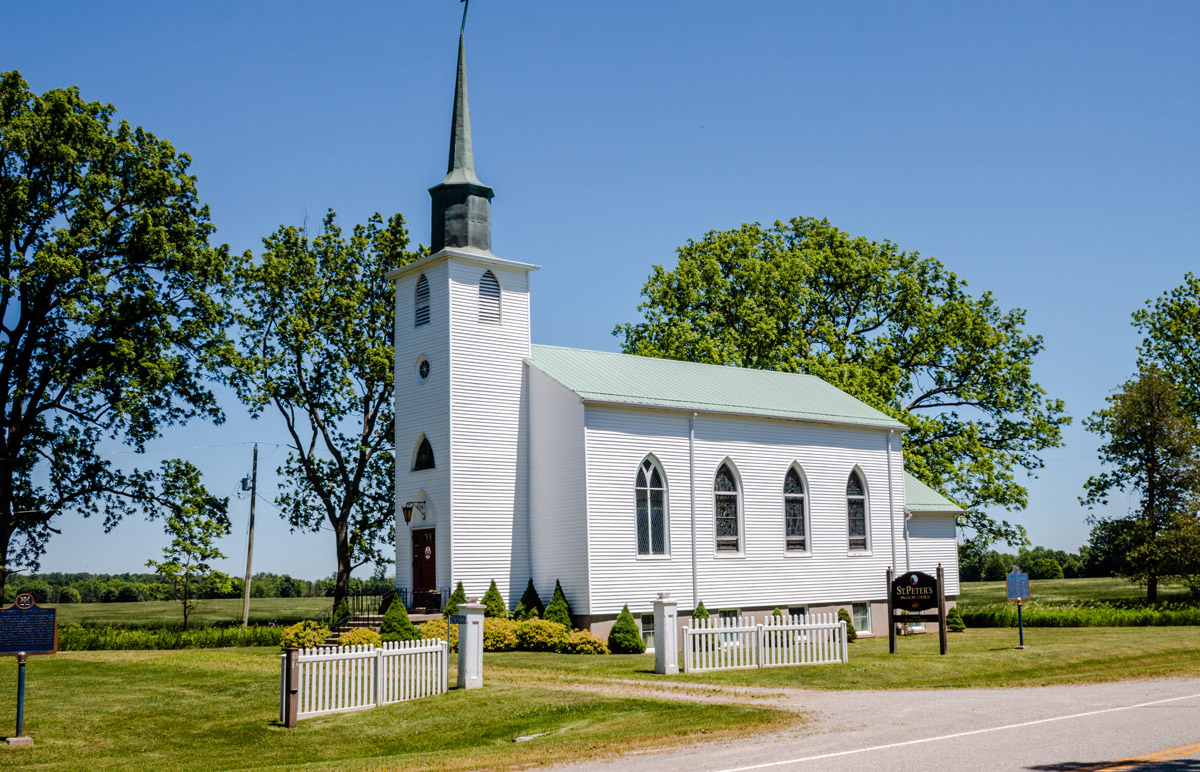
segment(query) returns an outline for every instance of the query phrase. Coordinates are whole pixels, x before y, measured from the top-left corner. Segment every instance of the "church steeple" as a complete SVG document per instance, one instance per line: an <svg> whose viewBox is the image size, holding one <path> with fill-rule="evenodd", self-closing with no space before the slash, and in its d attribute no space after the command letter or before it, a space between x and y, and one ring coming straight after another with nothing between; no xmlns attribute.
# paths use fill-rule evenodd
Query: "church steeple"
<svg viewBox="0 0 1200 772"><path fill-rule="evenodd" d="M481 183L475 174L467 90L464 35L460 31L456 85L454 97L448 167L447 174L441 183L429 190L432 200L431 250L435 253L446 247L471 248L490 253L490 202L494 194L491 188Z"/></svg>

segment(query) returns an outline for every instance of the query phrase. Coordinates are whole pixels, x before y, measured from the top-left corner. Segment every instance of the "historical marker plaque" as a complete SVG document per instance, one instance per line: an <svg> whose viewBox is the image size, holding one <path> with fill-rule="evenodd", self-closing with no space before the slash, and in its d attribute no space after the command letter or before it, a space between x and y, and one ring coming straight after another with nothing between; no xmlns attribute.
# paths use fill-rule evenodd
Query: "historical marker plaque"
<svg viewBox="0 0 1200 772"><path fill-rule="evenodd" d="M1007 601L1031 599L1029 577L1027 573L1020 571L1019 566L1014 566L1012 571L1006 575Z"/></svg>
<svg viewBox="0 0 1200 772"><path fill-rule="evenodd" d="M452 625L462 625L467 623L467 619L466 615L452 614L448 616L448 623Z"/></svg>
<svg viewBox="0 0 1200 772"><path fill-rule="evenodd" d="M0 655L37 654L55 654L58 647L58 640L56 620L56 609L38 607L31 594L24 593L18 595L13 605L0 610Z"/></svg>

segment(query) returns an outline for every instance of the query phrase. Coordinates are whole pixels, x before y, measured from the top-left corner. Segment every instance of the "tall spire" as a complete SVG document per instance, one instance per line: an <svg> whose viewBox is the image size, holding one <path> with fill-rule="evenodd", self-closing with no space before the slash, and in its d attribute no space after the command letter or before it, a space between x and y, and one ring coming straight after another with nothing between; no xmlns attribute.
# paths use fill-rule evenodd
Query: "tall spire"
<svg viewBox="0 0 1200 772"><path fill-rule="evenodd" d="M475 174L467 92L464 33L460 31L456 84L453 105L451 133L447 174L440 184L430 189L432 200L431 248L434 253L446 247L473 248L486 252L490 251L490 201L494 194L491 188L480 182Z"/></svg>

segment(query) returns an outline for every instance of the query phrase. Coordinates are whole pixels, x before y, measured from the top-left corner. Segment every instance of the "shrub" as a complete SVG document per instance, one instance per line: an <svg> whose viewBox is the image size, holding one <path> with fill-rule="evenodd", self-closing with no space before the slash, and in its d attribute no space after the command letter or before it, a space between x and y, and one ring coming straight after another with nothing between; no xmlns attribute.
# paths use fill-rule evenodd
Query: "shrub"
<svg viewBox="0 0 1200 772"><path fill-rule="evenodd" d="M350 614L346 601L343 600L334 607L330 621L330 625L338 625L343 624L349 620Z"/></svg>
<svg viewBox="0 0 1200 772"><path fill-rule="evenodd" d="M587 630L578 630L570 633L560 653L568 654L603 655L610 653L606 642Z"/></svg>
<svg viewBox="0 0 1200 772"><path fill-rule="evenodd" d="M847 640L851 642L855 641L857 637L857 631L853 624L849 612L844 608L840 608L837 617L839 621L843 621L846 623L847 633Z"/></svg>
<svg viewBox="0 0 1200 772"><path fill-rule="evenodd" d="M458 625L448 625L447 620L444 618L428 621L419 626L420 638L426 640L446 640L450 643L450 651L457 651Z"/></svg>
<svg viewBox="0 0 1200 772"><path fill-rule="evenodd" d="M183 631L176 629L132 629L108 627L86 627L72 623L59 626L59 647L61 651L108 650L151 650L228 647L233 646L265 646L280 645L283 628L262 626L215 628L211 627L193 628Z"/></svg>
<svg viewBox="0 0 1200 772"><path fill-rule="evenodd" d="M512 618L518 620L523 620L537 618L542 618L544 614L544 606L537 593L532 580L533 579L529 579L527 586L516 608L513 613Z"/></svg>
<svg viewBox="0 0 1200 772"><path fill-rule="evenodd" d="M777 621L782 621L784 616L780 608L777 607L773 610L772 615L773 619Z"/></svg>
<svg viewBox="0 0 1200 772"><path fill-rule="evenodd" d="M701 600L692 614L692 620L707 620L711 617Z"/></svg>
<svg viewBox="0 0 1200 772"><path fill-rule="evenodd" d="M965 632L966 626L961 614L956 606L950 608L946 615L946 627L949 632Z"/></svg>
<svg viewBox="0 0 1200 772"><path fill-rule="evenodd" d="M487 591L483 596L482 601L485 606L485 617L501 619L507 619L509 615L505 601L498 588L494 579L493 579Z"/></svg>
<svg viewBox="0 0 1200 772"><path fill-rule="evenodd" d="M382 642L393 642L412 641L420 638L420 634L412 623L408 615L403 601L395 597L383 617L380 630Z"/></svg>
<svg viewBox="0 0 1200 772"><path fill-rule="evenodd" d="M485 617L483 641L484 651L493 652L503 652L516 650L518 646L517 622L508 619L490 618Z"/></svg>
<svg viewBox="0 0 1200 772"><path fill-rule="evenodd" d="M613 653L622 654L635 654L644 653L645 646L641 636L641 632L626 604L618 616L608 636L608 647Z"/></svg>
<svg viewBox="0 0 1200 772"><path fill-rule="evenodd" d="M562 590L560 582L556 580L554 592L551 602L546 606L543 616L544 620L555 622L562 625L569 630L573 627L571 619L570 607Z"/></svg>
<svg viewBox="0 0 1200 772"><path fill-rule="evenodd" d="M281 648L312 648L326 639L330 633L329 628L321 622L306 620L293 625L285 629L280 640Z"/></svg>
<svg viewBox="0 0 1200 772"><path fill-rule="evenodd" d="M382 642L381 635L373 630L366 628L355 628L340 635L338 641L338 646L356 646L367 645L377 648L381 646Z"/></svg>
<svg viewBox="0 0 1200 772"><path fill-rule="evenodd" d="M519 650L537 652L558 652L564 648L570 635L570 629L562 624L548 620L530 619L516 625L517 645Z"/></svg>
<svg viewBox="0 0 1200 772"><path fill-rule="evenodd" d="M454 591L449 598L443 612L443 616L447 616L451 614L457 613L459 604L466 602L466 594L462 582L459 581Z"/></svg>
<svg viewBox="0 0 1200 772"><path fill-rule="evenodd" d="M33 596L35 603L42 605L50 602L51 587L47 582L40 580L34 580L26 582L19 587L16 594L28 593Z"/></svg>
<svg viewBox="0 0 1200 772"><path fill-rule="evenodd" d="M63 586L58 588L58 598L57 603L64 604L81 603L81 598L79 591L73 587L67 586Z"/></svg>

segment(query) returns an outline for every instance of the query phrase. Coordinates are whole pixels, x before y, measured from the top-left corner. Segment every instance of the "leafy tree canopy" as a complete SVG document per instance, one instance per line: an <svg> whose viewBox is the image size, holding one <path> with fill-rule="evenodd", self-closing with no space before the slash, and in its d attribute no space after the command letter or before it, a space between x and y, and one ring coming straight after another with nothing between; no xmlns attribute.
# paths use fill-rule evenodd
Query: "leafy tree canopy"
<svg viewBox="0 0 1200 772"><path fill-rule="evenodd" d="M1146 307L1133 313L1134 324L1144 336L1139 348L1140 364L1143 368L1152 365L1161 369L1179 388L1179 400L1183 408L1194 417L1200 416L1200 279L1190 272L1185 275L1183 284L1146 303Z"/></svg>
<svg viewBox="0 0 1200 772"><path fill-rule="evenodd" d="M113 105L84 101L75 87L34 94L17 71L0 74L0 358L0 429L0 589L9 570L36 567L59 513L104 514L106 528L152 497L154 473L117 470L95 451L103 439L118 439L140 450L162 427L200 415L220 421L221 414L203 374L225 341L225 305L218 299L228 279L229 259L226 247L211 248L209 210L199 204L189 157L143 129L113 121Z"/></svg>
<svg viewBox="0 0 1200 772"><path fill-rule="evenodd" d="M1092 548L1112 561L1115 574L1147 584L1147 601L1156 602L1159 579L1168 576L1192 577L1200 574L1200 430L1181 407L1181 390L1158 368L1151 366L1108 398L1108 406L1085 420L1084 427L1106 439L1099 449L1100 460L1108 470L1087 480L1081 502L1090 508L1107 503L1112 492L1136 494L1137 502L1125 517L1093 518Z"/></svg>
<svg viewBox="0 0 1200 772"><path fill-rule="evenodd" d="M1003 310L989 292L972 297L965 282L937 261L883 242L848 235L826 221L800 217L768 227L751 223L733 231L713 232L680 248L678 264L672 271L656 265L642 291L644 322L616 327L626 353L816 375L907 424L905 462L910 472L968 509L960 524L973 528L984 541L1025 542L1023 527L988 517L984 508L1022 509L1027 503L1027 489L1017 481L1017 471L1041 468L1038 452L1061 444L1061 428L1070 421L1060 400L1049 398L1032 377L1033 358L1043 349L1042 337L1026 333L1023 309Z"/></svg>
<svg viewBox="0 0 1200 772"><path fill-rule="evenodd" d="M290 451L279 472L282 482L277 504L293 529L333 532L337 570L335 599L348 594L352 569L365 563L388 561L380 541L391 540L394 507L393 368L394 290L385 273L421 256L422 251L408 252L409 236L401 215L384 220L377 213L346 236L329 210L318 235L310 239L305 229L285 225L264 240L264 250L257 259L248 251L236 269L236 285L243 305L237 314L239 340L227 363L230 384L255 416L269 409L282 419L291 438Z"/></svg>

